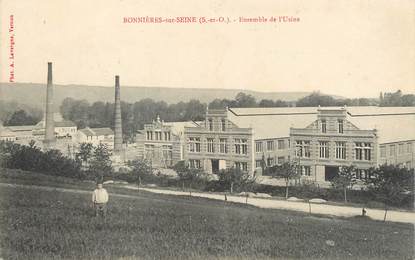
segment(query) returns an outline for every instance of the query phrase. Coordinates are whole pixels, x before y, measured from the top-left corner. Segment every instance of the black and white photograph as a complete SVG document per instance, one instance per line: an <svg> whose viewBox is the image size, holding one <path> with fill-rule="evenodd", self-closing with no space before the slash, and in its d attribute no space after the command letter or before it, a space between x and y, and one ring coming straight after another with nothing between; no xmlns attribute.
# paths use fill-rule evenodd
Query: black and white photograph
<svg viewBox="0 0 415 260"><path fill-rule="evenodd" d="M415 0L358 0L242 0L238 1L202 0L186 1L98 0L0 0L0 259L325 259L415 259L415 181Z"/></svg>

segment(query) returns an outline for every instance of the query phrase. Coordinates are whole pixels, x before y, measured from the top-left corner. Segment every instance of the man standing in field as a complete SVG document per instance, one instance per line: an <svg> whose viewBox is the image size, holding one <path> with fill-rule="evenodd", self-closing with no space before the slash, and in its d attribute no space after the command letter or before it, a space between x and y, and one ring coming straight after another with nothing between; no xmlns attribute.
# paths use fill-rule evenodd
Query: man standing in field
<svg viewBox="0 0 415 260"><path fill-rule="evenodd" d="M94 204L95 212L95 216L98 216L100 213L104 218L106 215L106 205L108 201L109 197L107 192L106 189L103 188L103 184L102 183L98 183L97 187L94 191L92 195L92 200Z"/></svg>

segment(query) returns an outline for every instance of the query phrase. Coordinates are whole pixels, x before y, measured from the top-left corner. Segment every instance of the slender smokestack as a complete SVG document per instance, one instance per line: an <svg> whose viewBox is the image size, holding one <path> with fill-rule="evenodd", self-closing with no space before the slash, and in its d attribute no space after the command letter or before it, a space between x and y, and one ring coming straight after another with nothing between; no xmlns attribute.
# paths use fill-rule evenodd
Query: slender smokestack
<svg viewBox="0 0 415 260"><path fill-rule="evenodd" d="M45 130L44 147L46 150L51 149L53 149L55 145L54 122L53 103L53 93L52 72L52 63L48 61L47 87L46 106Z"/></svg>
<svg viewBox="0 0 415 260"><path fill-rule="evenodd" d="M114 130L115 134L114 143L114 152L118 152L122 151L122 126L121 109L120 96L120 92L119 75L115 76L115 103L114 124Z"/></svg>

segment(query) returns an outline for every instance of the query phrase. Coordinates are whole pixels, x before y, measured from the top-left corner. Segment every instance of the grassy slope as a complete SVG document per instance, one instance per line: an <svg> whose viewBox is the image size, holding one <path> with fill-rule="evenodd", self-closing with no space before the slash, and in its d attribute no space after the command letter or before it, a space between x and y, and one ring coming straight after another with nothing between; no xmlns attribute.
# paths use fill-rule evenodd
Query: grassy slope
<svg viewBox="0 0 415 260"><path fill-rule="evenodd" d="M71 178L52 176L34 172L24 171L16 169L8 169L0 168L0 182L22 184L33 184L45 186L49 186L67 188L83 189L88 190L94 189L95 185L93 181L81 181ZM345 203L342 201L328 201L327 205L345 206L358 207L375 208L384 209L384 204L377 202L371 202L366 204L362 204L351 202ZM107 185L107 189L111 192L125 194L129 194L132 192L116 185ZM406 211L413 211L413 208L409 209L405 208L390 207L389 210ZM156 187L160 189L182 191L182 189L178 187L164 187ZM274 197L268 199L277 200L285 200L285 197L272 196ZM194 192L200 192L200 190L193 189ZM224 194L221 192L209 192L213 193Z"/></svg>
<svg viewBox="0 0 415 260"><path fill-rule="evenodd" d="M285 211L260 209L248 206L220 202L203 199L167 196L141 192L137 198L126 198L112 197L109 206L109 214L105 222L92 216L93 212L89 205L90 195L80 194L12 188L0 188L0 243L2 256L6 258L39 258L56 257L75 258L108 257L189 258L225 257L230 256L248 258L246 259L271 257L340 258L360 257L377 259L382 258L412 258L414 254L413 247L414 235L413 226L406 224L385 223L358 219L335 219L311 217L304 214ZM335 246L326 245L326 240L335 240Z"/></svg>

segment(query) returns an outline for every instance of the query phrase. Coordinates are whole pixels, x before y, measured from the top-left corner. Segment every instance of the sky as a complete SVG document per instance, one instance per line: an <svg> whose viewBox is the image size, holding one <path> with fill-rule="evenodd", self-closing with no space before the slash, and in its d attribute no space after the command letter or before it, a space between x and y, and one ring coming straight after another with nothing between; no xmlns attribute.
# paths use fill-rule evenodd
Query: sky
<svg viewBox="0 0 415 260"><path fill-rule="evenodd" d="M12 71L15 82L46 83L47 61L53 62L54 83L113 86L115 75L120 75L122 86L153 86L199 88L249 89L259 91L311 91L318 90L324 93L349 97L378 97L380 92L401 90L405 93L415 93L415 0L344 0L287 1L275 0L227 0L223 1L193 0L156 0L152 1L128 0L87 1L83 0L58 1L53 0L0 0L1 31L0 82L9 82ZM140 17L144 16L170 18L182 16L196 17L197 23L163 23L159 24L141 23L123 23L124 17ZM251 18L258 17L271 18L281 16L299 18L298 22L239 23L239 17ZM201 17L230 19L231 23L199 23ZM13 32L9 31L11 14L13 17ZM10 48L12 34L14 43L12 51Z"/></svg>

